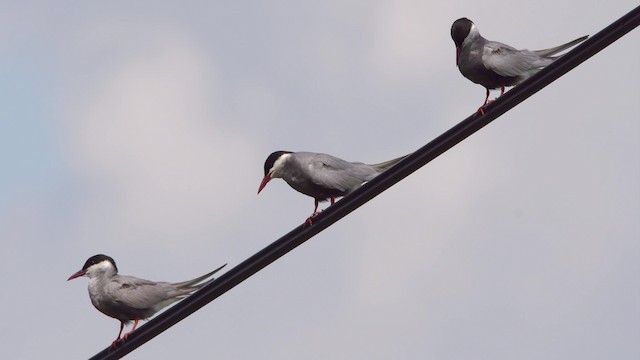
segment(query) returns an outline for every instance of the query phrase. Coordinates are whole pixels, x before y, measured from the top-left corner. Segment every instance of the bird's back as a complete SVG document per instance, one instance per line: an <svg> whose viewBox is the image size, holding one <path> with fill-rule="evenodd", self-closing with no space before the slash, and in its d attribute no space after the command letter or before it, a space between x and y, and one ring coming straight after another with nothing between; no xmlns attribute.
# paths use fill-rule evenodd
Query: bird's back
<svg viewBox="0 0 640 360"><path fill-rule="evenodd" d="M494 89L503 86L509 86L517 83L519 74L502 74L496 71L491 64L500 58L508 57L513 50L518 51L507 45L493 41L489 41L478 35L476 38L463 46L459 57L458 66L461 73L468 79L489 89Z"/></svg>
<svg viewBox="0 0 640 360"><path fill-rule="evenodd" d="M354 190L364 182L370 180L379 173L376 169L369 165L357 162L349 162L327 154L304 152L292 153L291 165L285 180L296 190L319 200L324 200L330 197L334 197L343 196Z"/></svg>
<svg viewBox="0 0 640 360"><path fill-rule="evenodd" d="M470 52L475 53L480 50L481 62L472 64L466 64L467 68L464 73L462 67L460 70L467 78L488 88L492 89L504 86L512 86L521 82L539 71L550 64L557 59L554 55L579 43L587 38L586 36L553 48L540 50L529 50L525 49L519 50L506 44L495 41L489 41L483 38L470 46Z"/></svg>
<svg viewBox="0 0 640 360"><path fill-rule="evenodd" d="M115 276L104 280L96 286L90 286L91 298L94 305L97 309L107 315L118 319L126 323L127 322L134 319L147 319L166 306L190 294L194 290L188 289L181 290L169 283L163 282L155 282L128 276L115 275Z"/></svg>
<svg viewBox="0 0 640 360"><path fill-rule="evenodd" d="M483 65L498 76L507 79L511 79L511 81L503 81L499 86L508 86L515 85L520 82L529 77L542 68L548 66L554 59L540 56L536 53L525 49L519 50L505 44L491 41L485 45L482 60Z"/></svg>

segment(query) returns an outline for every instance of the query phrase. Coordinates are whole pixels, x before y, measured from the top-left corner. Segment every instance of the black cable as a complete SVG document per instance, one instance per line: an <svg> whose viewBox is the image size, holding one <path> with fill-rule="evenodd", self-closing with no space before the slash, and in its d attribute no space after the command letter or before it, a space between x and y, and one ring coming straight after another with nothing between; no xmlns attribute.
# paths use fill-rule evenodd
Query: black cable
<svg viewBox="0 0 640 360"><path fill-rule="evenodd" d="M400 162L321 213L315 218L312 226L308 227L299 226L224 274L213 282L156 317L132 333L128 340L111 352L108 347L90 359L119 359L223 294L279 258L284 255L423 166L543 88L632 30L640 24L640 5L566 54L532 77L510 90L487 107L483 116L472 115L441 135Z"/></svg>

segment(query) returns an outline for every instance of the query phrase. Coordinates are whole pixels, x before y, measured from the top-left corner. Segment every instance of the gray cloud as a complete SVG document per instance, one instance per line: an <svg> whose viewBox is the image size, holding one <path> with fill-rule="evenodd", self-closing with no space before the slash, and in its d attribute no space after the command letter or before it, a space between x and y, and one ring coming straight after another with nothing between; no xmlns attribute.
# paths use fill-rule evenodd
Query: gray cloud
<svg viewBox="0 0 640 360"><path fill-rule="evenodd" d="M271 151L282 149L322 151L351 160L376 162L414 150L474 111L482 100L484 89L465 80L457 71L448 27L461 15L474 19L485 36L521 47L540 48L597 31L637 5L627 0L603 7L597 2L489 3L454 2L436 5L410 1L372 4L358 1L312 5L283 2L269 4L135 4L126 8L85 5L73 8L13 6L2 13L0 45L5 64L30 62L17 76L26 89L20 99L43 107L41 121L29 121L26 106L2 106L13 123L0 136L13 160L6 171L12 179L0 188L0 226L4 237L0 276L12 295L4 297L0 333L16 345L6 348L8 358L74 358L90 356L110 343L119 323L96 312L88 301L84 279L64 282L92 254L102 252L115 257L123 273L159 280L182 280L229 262L232 267L303 221L312 210L312 200L275 181L256 197L264 160ZM640 91L636 68L640 53L637 30L325 232L130 355L134 358L198 357L295 359L550 358L633 358L638 356L639 247L640 171L635 100ZM32 149L11 141L12 135L47 133ZM19 175L26 160L46 175L22 184ZM2 75L15 74L15 67L0 67Z"/></svg>

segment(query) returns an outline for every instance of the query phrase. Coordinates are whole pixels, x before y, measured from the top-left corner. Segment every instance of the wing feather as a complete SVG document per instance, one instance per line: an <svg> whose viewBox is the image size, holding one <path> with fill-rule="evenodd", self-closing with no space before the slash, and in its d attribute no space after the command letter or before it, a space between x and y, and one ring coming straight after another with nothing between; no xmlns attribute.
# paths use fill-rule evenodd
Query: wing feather
<svg viewBox="0 0 640 360"><path fill-rule="evenodd" d="M329 189L334 189L344 193L348 193L358 187L364 182L370 180L378 174L371 166L361 163L353 163L325 154L316 154L313 160L308 163L307 174L313 183L318 186Z"/></svg>
<svg viewBox="0 0 640 360"><path fill-rule="evenodd" d="M485 67L502 76L509 77L514 77L525 76L529 72L548 65L554 60L550 58L543 58L539 56L534 52L526 50L518 50L508 45L493 41L486 43L483 50L482 61Z"/></svg>
<svg viewBox="0 0 640 360"><path fill-rule="evenodd" d="M147 309L151 309L168 300L176 301L188 294L188 291L182 291L177 289L169 283L161 282L155 282L128 276L120 276L116 279L114 279L109 283L107 292L118 295L113 297L114 302L125 308L129 308L142 311Z"/></svg>

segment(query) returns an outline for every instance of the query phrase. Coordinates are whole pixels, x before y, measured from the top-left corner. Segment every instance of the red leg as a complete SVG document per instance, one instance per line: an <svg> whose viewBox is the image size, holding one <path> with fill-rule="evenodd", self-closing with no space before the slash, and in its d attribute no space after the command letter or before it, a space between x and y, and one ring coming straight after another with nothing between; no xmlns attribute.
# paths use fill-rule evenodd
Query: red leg
<svg viewBox="0 0 640 360"><path fill-rule="evenodd" d="M330 199L330 204L333 205L334 205L335 201L335 199L336 198L332 197Z"/></svg>
<svg viewBox="0 0 640 360"><path fill-rule="evenodd" d="M482 106L477 110L476 114L483 115L484 115L484 110L486 106L492 102L492 101L489 100L490 92L490 91L487 87L486 89L486 95L485 100Z"/></svg>
<svg viewBox="0 0 640 360"><path fill-rule="evenodd" d="M119 340L120 340L122 332L124 327L124 323L121 321L119 333L117 337L112 343L110 347L110 349L115 349Z"/></svg>
<svg viewBox="0 0 640 360"><path fill-rule="evenodd" d="M318 200L316 198L314 204L315 204L314 211L311 216L306 219L304 223L304 226L308 226L312 225L313 221L313 218L319 214L319 212L317 211L319 204Z"/></svg>
<svg viewBox="0 0 640 360"><path fill-rule="evenodd" d="M123 336L123 341L126 341L131 334L136 330L139 320L140 319L134 319L134 324L131 331L127 333Z"/></svg>
<svg viewBox="0 0 640 360"><path fill-rule="evenodd" d="M122 332L124 327L124 323L121 321L119 333L117 338L116 341L120 339L121 337Z"/></svg>
<svg viewBox="0 0 640 360"><path fill-rule="evenodd" d="M500 96L502 96L503 95L505 91L505 87L503 85L501 88L501 92Z"/></svg>

